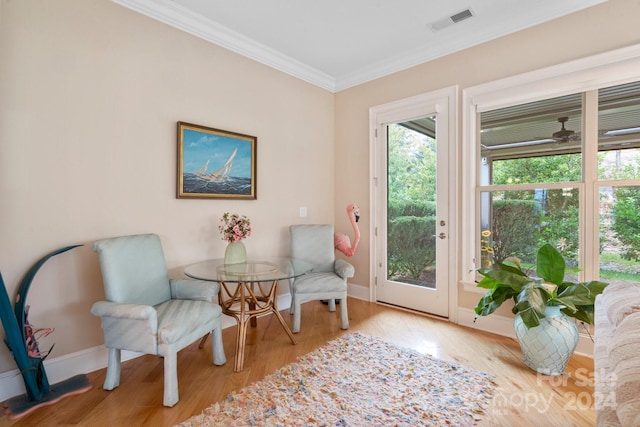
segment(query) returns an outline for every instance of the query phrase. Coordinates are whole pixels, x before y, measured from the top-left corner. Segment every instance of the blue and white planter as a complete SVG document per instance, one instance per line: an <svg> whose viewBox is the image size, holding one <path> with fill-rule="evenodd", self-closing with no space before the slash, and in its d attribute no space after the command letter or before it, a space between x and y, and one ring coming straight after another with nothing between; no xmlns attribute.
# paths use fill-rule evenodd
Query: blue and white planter
<svg viewBox="0 0 640 427"><path fill-rule="evenodd" d="M540 325L532 328L527 328L518 314L515 318L515 333L524 356L526 365L532 369L544 375L563 375L569 360L575 350L580 336L574 320L560 311L561 307L555 306L547 306L545 310L545 318L540 319Z"/></svg>

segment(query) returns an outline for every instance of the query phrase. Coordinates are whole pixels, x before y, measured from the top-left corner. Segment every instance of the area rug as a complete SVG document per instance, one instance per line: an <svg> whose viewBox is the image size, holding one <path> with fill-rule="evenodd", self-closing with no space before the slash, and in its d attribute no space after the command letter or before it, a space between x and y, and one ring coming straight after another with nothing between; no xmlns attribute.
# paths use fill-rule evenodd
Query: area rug
<svg viewBox="0 0 640 427"><path fill-rule="evenodd" d="M360 333L349 333L302 357L261 380L229 395L224 401L213 405L197 415L181 423L179 427L206 426L414 426L464 426L476 424L493 395L495 385L493 376L405 348L399 347L374 337Z"/></svg>

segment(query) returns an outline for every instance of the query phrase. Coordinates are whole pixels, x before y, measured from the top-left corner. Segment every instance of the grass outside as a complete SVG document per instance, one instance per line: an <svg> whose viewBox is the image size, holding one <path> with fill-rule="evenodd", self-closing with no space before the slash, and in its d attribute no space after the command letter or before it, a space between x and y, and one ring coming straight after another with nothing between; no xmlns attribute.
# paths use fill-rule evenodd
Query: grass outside
<svg viewBox="0 0 640 427"><path fill-rule="evenodd" d="M600 271L600 280L606 282L622 281L631 282L640 282L640 262L623 259L619 254L600 254L600 261L601 266ZM567 267L566 274L572 280L578 280L580 269L577 268ZM523 270L531 270L535 271L535 264L522 263Z"/></svg>

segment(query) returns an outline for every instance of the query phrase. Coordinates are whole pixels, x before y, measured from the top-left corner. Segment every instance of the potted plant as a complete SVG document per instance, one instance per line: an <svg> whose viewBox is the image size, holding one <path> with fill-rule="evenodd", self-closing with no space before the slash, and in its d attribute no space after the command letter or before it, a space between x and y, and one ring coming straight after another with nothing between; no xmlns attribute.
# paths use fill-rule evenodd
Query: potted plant
<svg viewBox="0 0 640 427"><path fill-rule="evenodd" d="M475 308L476 318L489 315L511 298L514 302L512 312L516 315L515 322L516 335L525 357L525 363L531 368L547 375L559 375L563 373L569 358L575 349L579 338L575 322L567 317L572 317L588 324L593 324L595 299L608 284L600 281L578 282L565 281L566 264L562 255L550 244L545 244L538 250L534 277L522 269L520 261L516 258L508 258L503 262L498 262L491 267L476 269L483 277L476 286L488 289Z"/></svg>

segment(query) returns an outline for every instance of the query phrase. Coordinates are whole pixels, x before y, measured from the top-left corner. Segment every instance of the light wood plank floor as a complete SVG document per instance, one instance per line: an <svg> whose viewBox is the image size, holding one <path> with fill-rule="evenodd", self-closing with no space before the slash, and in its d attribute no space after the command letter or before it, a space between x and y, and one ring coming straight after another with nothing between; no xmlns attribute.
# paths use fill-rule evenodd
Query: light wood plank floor
<svg viewBox="0 0 640 427"><path fill-rule="evenodd" d="M163 379L162 359L152 356L145 356L123 363L120 387L110 392L102 389L105 369L87 374L94 388L83 394L69 397L51 406L41 408L18 420L9 421L4 414L0 419L0 426L171 426L190 417L215 402L223 399L230 392L246 386L346 332L339 329L339 314L327 312L327 307L319 302L310 302L303 305L301 331L297 336L298 344L293 346L273 315L260 318L257 326L248 332L244 372L233 373L235 327L224 329L223 336L228 362L224 367L213 367L210 342L200 351L195 344L179 352L178 367L180 401L172 408L162 407ZM478 425L485 426L595 426L595 414L593 402L593 360L574 355L564 376L558 377L539 376L524 365L518 343L511 339L458 326L445 321L377 304L349 298L350 331L358 331L380 337L391 342L493 374L497 377L498 390L487 413ZM288 322L292 321L287 309L282 314Z"/></svg>

